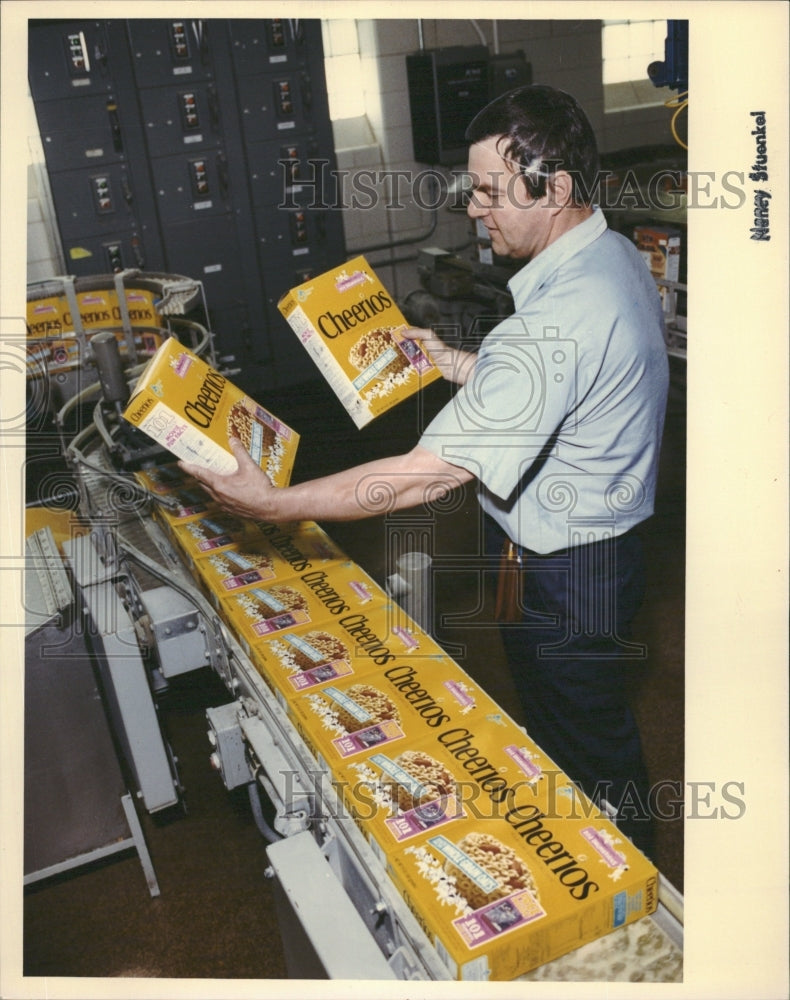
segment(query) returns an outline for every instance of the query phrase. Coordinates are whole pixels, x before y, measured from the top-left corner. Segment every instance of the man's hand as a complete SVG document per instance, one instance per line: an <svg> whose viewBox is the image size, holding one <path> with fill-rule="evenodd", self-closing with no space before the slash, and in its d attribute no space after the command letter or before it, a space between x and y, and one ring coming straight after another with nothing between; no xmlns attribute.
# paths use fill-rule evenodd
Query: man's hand
<svg viewBox="0 0 790 1000"><path fill-rule="evenodd" d="M180 461L179 466L184 472L199 481L203 487L218 504L223 509L244 518L265 520L270 509L273 496L278 490L272 484L268 476L251 458L241 441L234 437L230 439L231 450L238 463L238 468L234 473L222 474L211 472L197 465Z"/></svg>
<svg viewBox="0 0 790 1000"><path fill-rule="evenodd" d="M462 385L469 377L475 366L476 360L476 354L448 346L436 335L432 329L424 328L405 327L398 330L404 337L411 340L419 340L423 345L445 379Z"/></svg>

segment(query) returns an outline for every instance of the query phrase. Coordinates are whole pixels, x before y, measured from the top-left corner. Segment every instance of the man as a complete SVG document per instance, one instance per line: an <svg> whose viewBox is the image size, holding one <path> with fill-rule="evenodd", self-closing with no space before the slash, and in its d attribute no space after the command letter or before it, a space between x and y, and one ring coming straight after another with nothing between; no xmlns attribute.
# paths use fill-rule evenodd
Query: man
<svg viewBox="0 0 790 1000"><path fill-rule="evenodd" d="M641 602L642 572L640 543L632 529L652 513L668 383L668 368L659 295L647 268L630 241L608 230L602 212L591 205L599 165L595 138L586 116L572 97L548 87L530 86L505 94L481 111L468 128L471 194L467 213L486 227L494 253L525 262L509 283L516 311L488 333L477 354L446 346L429 330L410 330L407 335L421 338L446 377L461 386L409 453L379 460L312 481L277 490L237 445L238 472L224 478L185 466L220 503L241 515L270 521L355 519L382 512L366 503L373 483L384 484L394 510L418 505L476 479L487 528L489 553L502 552L502 636L532 739L591 796L618 809L620 826L645 850L650 850L646 775L637 727L624 695L625 673L642 651L627 641L627 626ZM509 581L518 585L506 600Z"/></svg>

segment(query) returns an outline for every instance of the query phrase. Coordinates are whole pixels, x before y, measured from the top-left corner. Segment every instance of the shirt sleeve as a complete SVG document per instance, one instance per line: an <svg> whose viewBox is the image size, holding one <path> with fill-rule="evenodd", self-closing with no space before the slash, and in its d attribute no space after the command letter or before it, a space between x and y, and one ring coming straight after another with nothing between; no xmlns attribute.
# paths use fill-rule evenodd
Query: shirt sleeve
<svg viewBox="0 0 790 1000"><path fill-rule="evenodd" d="M573 415L577 362L575 341L562 339L547 327L541 337L531 336L524 322L513 316L490 334L481 348L474 373L429 425L419 441L422 446L447 461L468 469L492 492L504 500L508 498L531 466L545 451L552 439Z"/></svg>

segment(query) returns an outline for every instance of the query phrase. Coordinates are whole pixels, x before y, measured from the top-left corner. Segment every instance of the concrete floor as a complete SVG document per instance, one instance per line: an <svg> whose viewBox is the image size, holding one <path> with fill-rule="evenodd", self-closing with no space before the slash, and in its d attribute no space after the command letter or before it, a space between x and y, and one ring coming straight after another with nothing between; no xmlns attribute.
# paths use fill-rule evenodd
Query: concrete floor
<svg viewBox="0 0 790 1000"><path fill-rule="evenodd" d="M132 853L31 887L25 892L23 912L24 972L25 976L119 976L278 979L286 976L274 908L271 882L263 876L268 861L244 791L228 793L208 762L210 747L206 738L205 707L228 700L219 679L202 673L178 678L162 701L159 715L177 759L187 808L165 818L141 817L161 890L160 897L150 898L138 859ZM652 781L682 788L684 732L685 377L682 364L674 369L662 462L657 512L644 531L649 570L648 598L637 621L637 639L647 645L648 656L633 693ZM417 404L406 404L358 432L321 385L311 385L277 399L261 400L301 432L303 440L295 476L302 479L410 446L423 419L442 401L440 388ZM462 573L438 573L437 578L437 637L508 713L518 720L519 710L495 630L455 625L444 618L469 602L475 583ZM393 529L392 520L377 517L358 524L325 524L329 535L380 581L389 570L387 553ZM431 520L436 564L447 554L467 550L475 544L476 504L469 495ZM683 821L677 817L658 821L656 862L661 872L683 891Z"/></svg>

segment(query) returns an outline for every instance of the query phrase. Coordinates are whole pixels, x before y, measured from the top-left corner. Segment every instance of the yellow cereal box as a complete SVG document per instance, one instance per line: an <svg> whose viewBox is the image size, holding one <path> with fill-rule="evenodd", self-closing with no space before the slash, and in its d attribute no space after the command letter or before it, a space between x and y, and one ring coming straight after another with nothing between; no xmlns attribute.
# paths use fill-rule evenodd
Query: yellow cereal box
<svg viewBox="0 0 790 1000"><path fill-rule="evenodd" d="M397 722L400 739L420 740L428 752L444 731L470 733L473 726L509 730L514 738L520 731L495 702L482 692L453 660L444 653L426 634L420 638L421 655L407 654L389 655L376 673L366 673L359 684L346 680L327 689L288 701L287 710L297 728L311 745L320 764L332 774L338 765L377 746L376 726L381 720L373 713L367 713L368 687L376 690L380 703L393 713L384 717ZM361 724L370 719L371 733L359 732L363 725L350 729L345 725L353 714ZM348 702L356 702L359 695L363 699L358 711ZM343 709L338 720L338 704ZM370 617L382 616L380 610Z"/></svg>
<svg viewBox="0 0 790 1000"><path fill-rule="evenodd" d="M195 566L196 562L202 558L226 550L243 541L252 529L252 523L220 510L208 510L190 518L183 519L178 522L171 522L173 536L182 549L190 565Z"/></svg>
<svg viewBox="0 0 790 1000"><path fill-rule="evenodd" d="M347 560L345 555L315 522L306 522L297 528L269 531L259 523L252 522L242 540L218 552L213 552L196 562L195 566L215 606L219 608L223 598L267 583L280 581L311 569Z"/></svg>
<svg viewBox="0 0 790 1000"><path fill-rule="evenodd" d="M62 371L76 366L87 359L80 356L80 345L75 330L77 323L81 324L87 343L97 332L109 329L115 331L121 357L128 354L127 337L121 326L123 322L123 313L116 290L112 288L98 289L76 293L76 300L79 311L79 320L73 315L71 301L65 292L30 298L27 304L27 319L28 339L35 344L35 356L46 360L49 371ZM144 288L125 288L126 309L131 325L136 354L153 355L165 338L155 328L161 326L161 318L156 308L157 293Z"/></svg>
<svg viewBox="0 0 790 1000"><path fill-rule="evenodd" d="M264 584L225 598L220 612L250 656L257 642L275 633L298 626L328 621L386 600L386 592L375 583L370 576L355 563L347 561L313 568L274 584Z"/></svg>
<svg viewBox="0 0 790 1000"><path fill-rule="evenodd" d="M405 339L397 332L408 324L395 302L364 257L359 256L290 290L278 303L278 307L356 424L358 429L441 376L439 370L418 342Z"/></svg>
<svg viewBox="0 0 790 1000"><path fill-rule="evenodd" d="M325 622L295 628L256 643L251 650L251 658L262 675L275 693L281 705L287 710L288 703L302 694L345 678L357 677L376 668L373 660L355 657L352 652L352 645L336 621Z"/></svg>
<svg viewBox="0 0 790 1000"><path fill-rule="evenodd" d="M424 655L437 653L439 648L429 637L416 631L408 631L400 625L393 625L395 606L374 598L373 602L342 614L331 621L292 630L257 643L251 652L254 661L284 707L304 693L343 678L360 677L419 649Z"/></svg>
<svg viewBox="0 0 790 1000"><path fill-rule="evenodd" d="M244 393L224 376L174 338L168 338L152 358L137 383L124 413L125 418L179 458L219 473L233 472L238 467L229 445L230 436L238 437L258 465L266 471L275 486L285 486L290 482L299 435Z"/></svg>
<svg viewBox="0 0 790 1000"><path fill-rule="evenodd" d="M390 747L374 748L373 752L335 764L332 779L346 809L365 835L374 851L386 863L387 856L429 830L433 831L464 816L464 792L469 780L460 763L444 752L434 743L430 743L430 753L426 748L427 739L415 740L407 738Z"/></svg>
<svg viewBox="0 0 790 1000"><path fill-rule="evenodd" d="M653 912L657 904L657 872L650 862L601 815L575 822L535 809L510 807L502 818L486 819L463 818L447 824L390 854L387 864L392 880L456 979L508 981L613 930Z"/></svg>
<svg viewBox="0 0 790 1000"><path fill-rule="evenodd" d="M320 766L331 773L334 767L344 760L402 740L406 736L399 707L384 689L379 674L371 678L367 675L360 678L345 679L339 683L327 685L316 691L307 693L289 703L288 707L290 718Z"/></svg>
<svg viewBox="0 0 790 1000"><path fill-rule="evenodd" d="M158 495L155 511L156 516L168 527L174 527L196 519L219 509L208 494L196 482L192 485L186 485Z"/></svg>
<svg viewBox="0 0 790 1000"><path fill-rule="evenodd" d="M177 463L173 462L138 470L133 474L138 483L149 492L156 494L167 494L181 487L193 486L196 482L178 467Z"/></svg>

